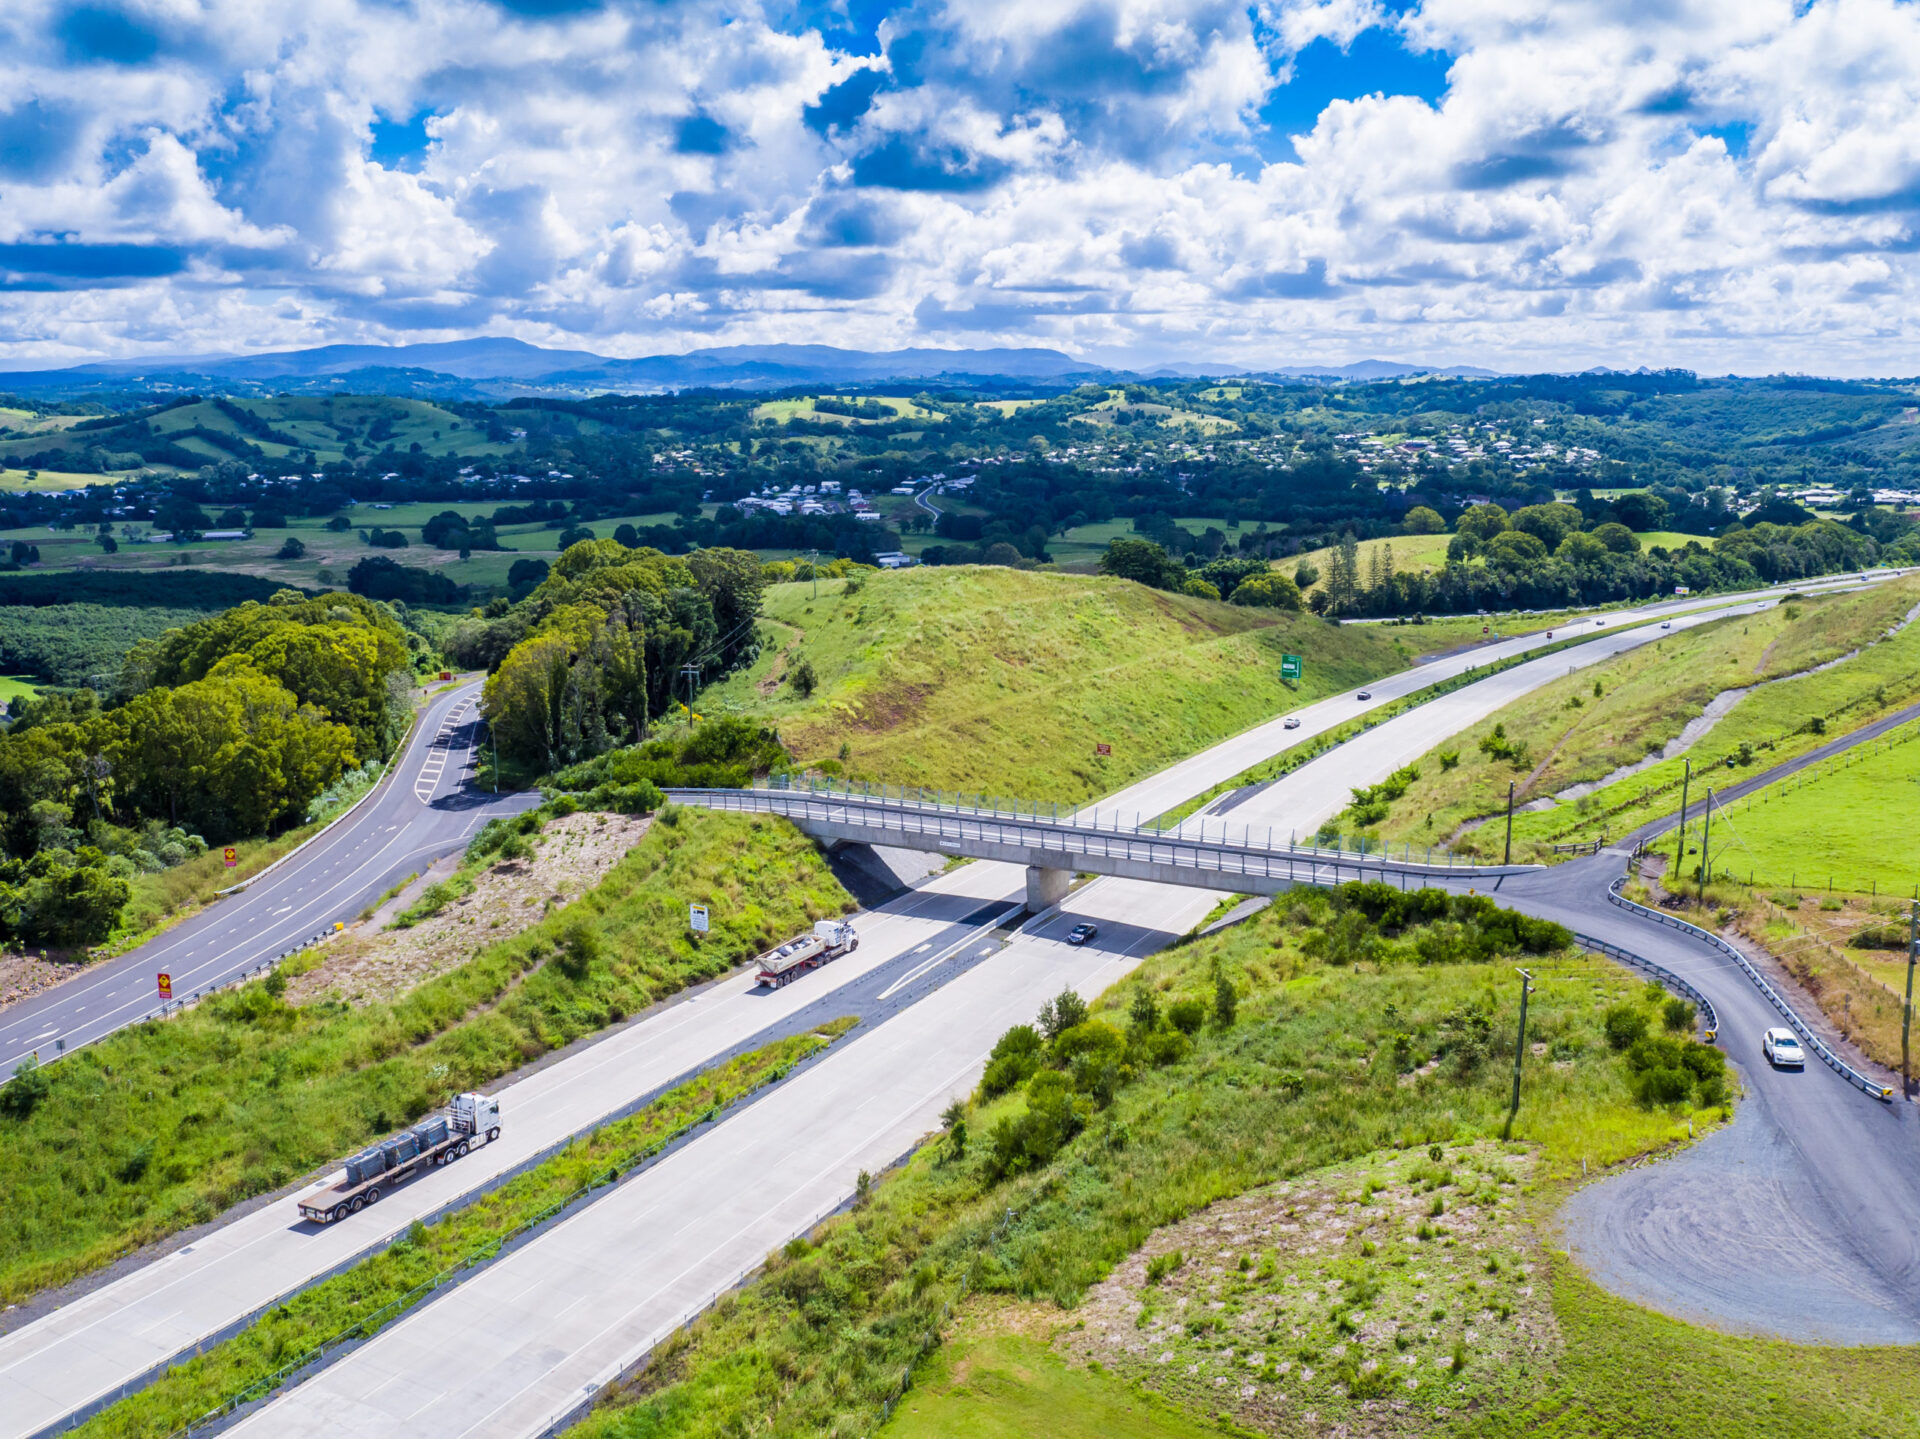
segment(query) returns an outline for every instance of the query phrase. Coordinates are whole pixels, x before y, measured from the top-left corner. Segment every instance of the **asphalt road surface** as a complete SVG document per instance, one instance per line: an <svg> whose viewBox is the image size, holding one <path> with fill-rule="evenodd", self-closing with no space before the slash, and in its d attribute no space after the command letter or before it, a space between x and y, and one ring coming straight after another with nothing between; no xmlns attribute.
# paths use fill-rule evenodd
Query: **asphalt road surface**
<svg viewBox="0 0 1920 1439"><path fill-rule="evenodd" d="M57 1056L62 1040L69 1050L159 1011L156 976L169 972L176 1001L219 987L360 913L378 894L440 855L460 847L486 819L538 804L539 796L483 794L470 787L477 744L479 683L474 681L431 700L402 758L372 797L277 869L141 947L0 1011L0 1078L31 1054L46 1062Z"/></svg>

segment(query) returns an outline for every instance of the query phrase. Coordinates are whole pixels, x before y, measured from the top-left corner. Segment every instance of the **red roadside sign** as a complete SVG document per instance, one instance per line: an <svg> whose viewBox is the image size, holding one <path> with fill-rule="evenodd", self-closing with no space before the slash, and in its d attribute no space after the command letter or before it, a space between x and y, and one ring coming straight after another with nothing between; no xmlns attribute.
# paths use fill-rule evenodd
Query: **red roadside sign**
<svg viewBox="0 0 1920 1439"><path fill-rule="evenodd" d="M438 678L442 681L452 680L452 672L443 670L439 674Z"/></svg>
<svg viewBox="0 0 1920 1439"><path fill-rule="evenodd" d="M233 867L237 865L237 850L233 847L227 847L223 849L223 856L225 867Z"/></svg>
<svg viewBox="0 0 1920 1439"><path fill-rule="evenodd" d="M166 972L160 972L157 977L159 998L164 1001L169 1001L172 997L171 975Z"/></svg>
<svg viewBox="0 0 1920 1439"><path fill-rule="evenodd" d="M1112 746L1108 743L1096 743L1095 749L1098 756L1110 756L1112 752Z"/></svg>

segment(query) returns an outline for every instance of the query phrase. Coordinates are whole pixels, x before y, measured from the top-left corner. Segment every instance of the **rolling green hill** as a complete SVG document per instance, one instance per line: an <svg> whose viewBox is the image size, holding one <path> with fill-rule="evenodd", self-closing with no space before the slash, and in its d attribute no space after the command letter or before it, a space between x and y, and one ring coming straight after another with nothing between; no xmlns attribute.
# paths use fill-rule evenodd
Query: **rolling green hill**
<svg viewBox="0 0 1920 1439"><path fill-rule="evenodd" d="M1155 591L1122 580L981 567L887 571L850 582L782 585L769 589L762 628L766 647L753 667L702 696L702 713L733 711L765 718L802 761L844 761L849 773L887 781L1067 802L1103 794L1272 716L1405 666L1425 646L1418 628L1331 625L1309 616L1238 607ZM1291 690L1277 679L1283 652L1306 657L1305 681ZM810 665L818 686L809 698L793 682L802 664Z"/></svg>
<svg viewBox="0 0 1920 1439"><path fill-rule="evenodd" d="M189 455L198 465L250 458L280 459L307 450L317 464L392 450L406 453L414 443L437 455L453 451L465 456L501 455L514 446L498 425L491 441L485 423L463 418L429 401L383 396L282 396L240 399L215 397L121 418L106 416L58 425L25 419L0 431L0 463L38 455L42 470L55 469L48 452L77 455L104 451L111 469L125 472L146 465L184 470Z"/></svg>

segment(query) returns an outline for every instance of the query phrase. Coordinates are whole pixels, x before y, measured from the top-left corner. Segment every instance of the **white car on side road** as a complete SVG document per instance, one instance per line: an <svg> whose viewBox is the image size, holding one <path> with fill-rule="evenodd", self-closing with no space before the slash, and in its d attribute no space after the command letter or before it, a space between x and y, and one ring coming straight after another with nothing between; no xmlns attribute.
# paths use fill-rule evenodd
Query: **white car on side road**
<svg viewBox="0 0 1920 1439"><path fill-rule="evenodd" d="M1804 1068L1805 1054L1799 1039L1790 1029L1776 1027L1766 1030L1763 1039L1763 1052L1771 1064L1778 1068Z"/></svg>

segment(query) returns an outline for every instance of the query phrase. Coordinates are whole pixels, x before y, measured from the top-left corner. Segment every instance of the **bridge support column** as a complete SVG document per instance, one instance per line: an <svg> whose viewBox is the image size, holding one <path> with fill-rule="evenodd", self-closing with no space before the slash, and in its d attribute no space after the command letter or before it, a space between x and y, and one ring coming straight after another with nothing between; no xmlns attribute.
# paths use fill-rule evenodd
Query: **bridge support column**
<svg viewBox="0 0 1920 1439"><path fill-rule="evenodd" d="M1071 879L1071 871L1030 865L1026 871L1026 907L1030 912L1037 913L1061 903L1067 895Z"/></svg>

